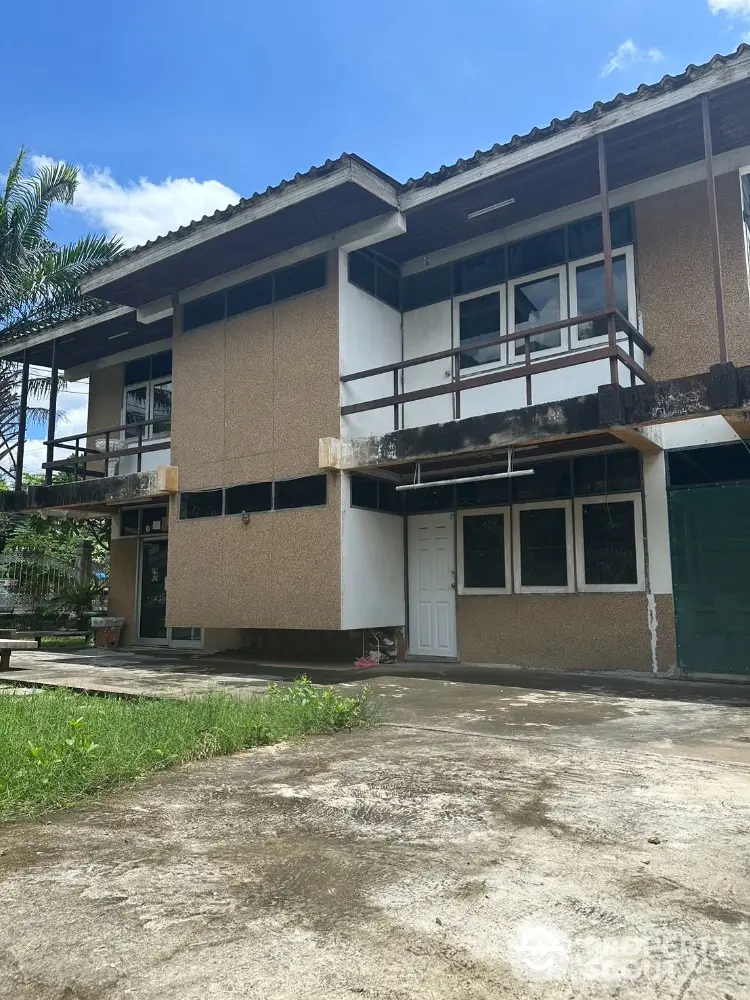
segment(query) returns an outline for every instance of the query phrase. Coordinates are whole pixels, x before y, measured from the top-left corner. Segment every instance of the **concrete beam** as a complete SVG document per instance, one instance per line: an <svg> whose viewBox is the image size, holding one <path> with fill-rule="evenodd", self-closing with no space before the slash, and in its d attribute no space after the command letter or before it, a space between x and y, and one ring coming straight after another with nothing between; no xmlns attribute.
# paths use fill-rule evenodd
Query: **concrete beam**
<svg viewBox="0 0 750 1000"><path fill-rule="evenodd" d="M743 440L750 440L750 413L746 410L734 410L722 414L724 419L738 437Z"/></svg>
<svg viewBox="0 0 750 1000"><path fill-rule="evenodd" d="M59 483L48 486L31 486L25 492L0 494L1 509L22 512L31 512L45 509L56 510L81 510L100 514L109 508L109 515L115 512L111 509L125 504L144 502L155 497L168 496L178 491L178 469L173 466L161 466L152 471L120 476L97 478L71 483Z"/></svg>
<svg viewBox="0 0 750 1000"><path fill-rule="evenodd" d="M395 465L434 458L463 455L610 433L643 451L659 450L661 442L658 430L654 425L726 413L737 423L737 414L750 410L750 367L735 369L737 394L733 407L717 405L716 373L711 372L623 389L617 394L616 407L609 406L605 413L600 408L602 394L595 394L436 424L390 432L382 435L351 439L323 438L319 445L319 463L321 468L342 470Z"/></svg>

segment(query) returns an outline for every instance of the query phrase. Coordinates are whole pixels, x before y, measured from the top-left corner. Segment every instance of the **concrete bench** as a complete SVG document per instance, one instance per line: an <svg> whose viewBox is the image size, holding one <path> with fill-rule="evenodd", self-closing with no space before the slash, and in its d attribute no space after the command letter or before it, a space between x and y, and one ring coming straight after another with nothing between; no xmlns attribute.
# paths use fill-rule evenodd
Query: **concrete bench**
<svg viewBox="0 0 750 1000"><path fill-rule="evenodd" d="M33 650L37 648L35 641L16 639L0 639L0 671L6 671L10 669L10 658L12 650Z"/></svg>
<svg viewBox="0 0 750 1000"><path fill-rule="evenodd" d="M46 637L65 637L82 636L87 639L88 633L88 629L34 630L14 630L12 633L12 638L17 639L36 639L36 649L41 649L42 639Z"/></svg>

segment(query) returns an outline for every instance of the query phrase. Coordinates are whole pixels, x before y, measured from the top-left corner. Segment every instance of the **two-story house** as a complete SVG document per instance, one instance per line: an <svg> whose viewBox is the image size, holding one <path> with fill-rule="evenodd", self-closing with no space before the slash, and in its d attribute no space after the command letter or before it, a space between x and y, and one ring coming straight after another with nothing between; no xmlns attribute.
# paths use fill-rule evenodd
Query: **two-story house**
<svg viewBox="0 0 750 1000"><path fill-rule="evenodd" d="M123 255L83 280L83 291L112 305L110 310L0 345L0 357L90 380L89 430L66 438L50 423L46 484L4 496L15 509L45 509L112 518L110 611L127 619L126 643L244 649L279 659L349 658L370 646L372 629L404 636L405 656L545 667L739 673L750 671L750 604L744 575L750 544L750 451L745 443L750 387L750 304L747 267L750 170L750 47L548 125L403 185L355 155L345 155ZM52 483L58 469L77 472L78 482Z"/></svg>

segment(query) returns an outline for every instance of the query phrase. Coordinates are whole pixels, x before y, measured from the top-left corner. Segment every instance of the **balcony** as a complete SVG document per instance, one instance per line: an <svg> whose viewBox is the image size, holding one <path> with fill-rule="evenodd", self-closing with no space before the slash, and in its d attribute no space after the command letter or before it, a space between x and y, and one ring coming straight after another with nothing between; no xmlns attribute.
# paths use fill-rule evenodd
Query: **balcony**
<svg viewBox="0 0 750 1000"><path fill-rule="evenodd" d="M66 473L78 480L124 476L135 473L150 472L160 466L168 466L170 462L170 421L162 416L156 419L146 420L95 430L87 430L79 433L44 441L47 448L47 461L43 463L48 484L52 482L52 476L55 471ZM62 458L54 459L55 451L69 452Z"/></svg>
<svg viewBox="0 0 750 1000"><path fill-rule="evenodd" d="M568 398L595 392L601 384L645 384L653 381L643 367L646 358L652 354L653 347L615 306L597 312L565 319L500 336L472 341L461 346L387 364L342 376L343 391L366 397L341 405L341 417L378 411L381 415L369 430L371 434L466 417ZM596 346L560 351L534 361L533 355L543 335L588 325L593 328L605 324L606 336L596 338ZM474 355L488 348L508 348L511 344L523 357L522 363L483 365L481 375L461 366L462 355ZM426 385L410 390L404 388L407 373L437 363L443 362L431 370ZM565 384L544 382L546 374L574 368L579 377L566 379ZM452 402L452 409L437 416L434 407L419 407L425 401L441 399ZM480 389L507 384L513 393L477 393ZM382 412L391 409L393 426L384 426ZM523 342L523 351L519 352L516 345ZM368 430L359 424L358 433ZM392 390L383 395L386 385Z"/></svg>

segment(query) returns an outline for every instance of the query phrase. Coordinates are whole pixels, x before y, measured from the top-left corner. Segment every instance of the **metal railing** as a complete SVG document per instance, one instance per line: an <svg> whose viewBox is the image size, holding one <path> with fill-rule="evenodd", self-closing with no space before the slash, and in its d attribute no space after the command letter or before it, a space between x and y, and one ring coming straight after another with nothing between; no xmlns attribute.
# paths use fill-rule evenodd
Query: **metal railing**
<svg viewBox="0 0 750 1000"><path fill-rule="evenodd" d="M82 479L107 477L109 473L109 461L134 456L136 460L136 472L142 472L142 456L147 453L164 450L170 447L171 421L162 417L96 430L87 430L79 433L44 441L46 446L72 452L64 458L42 463L50 483L53 471L80 473ZM146 436L147 429L159 424L159 437ZM92 440L96 442L102 439L104 443L103 448L89 446ZM104 468L88 468L104 463Z"/></svg>
<svg viewBox="0 0 750 1000"><path fill-rule="evenodd" d="M461 393L476 388L522 378L526 379L526 405L532 405L532 379L534 375L600 360L609 360L611 381L619 385L619 363L629 370L631 386L638 380L647 383L655 381L635 359L635 347L640 348L645 356L651 355L653 347L616 307L594 313L563 319L526 330L476 341L460 346L342 376L341 383L347 383L392 373L394 390L390 395L341 406L341 414L345 415L392 406L394 411L394 429L398 431L400 422L399 407L406 403L451 393L455 401L455 418L461 417ZM603 322L607 323L607 343L601 346L564 351L543 360L533 361L532 338L580 325ZM481 349L524 341L523 361L479 376L467 377L466 369L461 370L461 356ZM451 381L422 389L403 391L400 385L401 375L406 369L449 358L452 364ZM628 350L624 350L619 335L627 338Z"/></svg>

